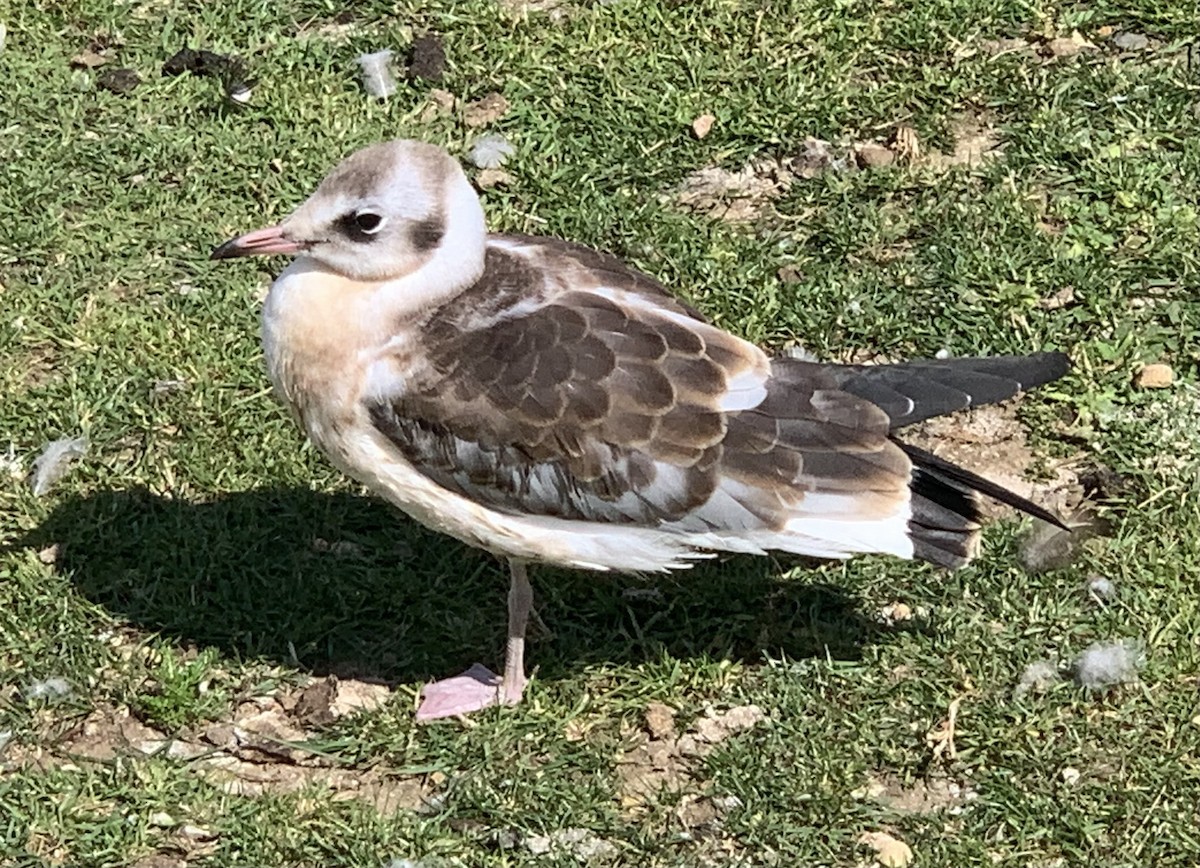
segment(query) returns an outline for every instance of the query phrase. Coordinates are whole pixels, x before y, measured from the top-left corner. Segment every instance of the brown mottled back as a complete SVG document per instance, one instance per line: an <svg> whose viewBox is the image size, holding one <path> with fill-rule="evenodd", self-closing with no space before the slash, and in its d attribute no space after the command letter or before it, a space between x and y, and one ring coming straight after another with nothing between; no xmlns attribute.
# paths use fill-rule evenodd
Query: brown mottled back
<svg viewBox="0 0 1200 868"><path fill-rule="evenodd" d="M888 417L868 402L838 390L828 377L786 383L772 380L770 363L757 348L705 323L656 283L614 259L571 244L504 238L489 246L486 273L477 284L426 318L421 328L424 362L401 393L369 407L374 422L418 469L443 486L501 511L692 530L778 529L795 513L806 492L857 492L856 509L864 516L887 514L907 492L909 461L888 439Z"/></svg>

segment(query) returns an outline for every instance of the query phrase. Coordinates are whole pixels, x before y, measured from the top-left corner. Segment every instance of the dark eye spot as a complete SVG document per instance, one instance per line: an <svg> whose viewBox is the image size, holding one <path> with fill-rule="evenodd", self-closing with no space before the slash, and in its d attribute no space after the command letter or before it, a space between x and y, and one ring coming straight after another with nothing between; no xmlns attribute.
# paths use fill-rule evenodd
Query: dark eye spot
<svg viewBox="0 0 1200 868"><path fill-rule="evenodd" d="M376 232L381 228L383 221L382 216L376 213L367 211L362 211L354 215L354 222L357 228L363 232L369 234Z"/></svg>
<svg viewBox="0 0 1200 868"><path fill-rule="evenodd" d="M363 210L344 214L336 222L336 226L339 232L353 241L364 242L373 240L386 223L383 216L376 212Z"/></svg>

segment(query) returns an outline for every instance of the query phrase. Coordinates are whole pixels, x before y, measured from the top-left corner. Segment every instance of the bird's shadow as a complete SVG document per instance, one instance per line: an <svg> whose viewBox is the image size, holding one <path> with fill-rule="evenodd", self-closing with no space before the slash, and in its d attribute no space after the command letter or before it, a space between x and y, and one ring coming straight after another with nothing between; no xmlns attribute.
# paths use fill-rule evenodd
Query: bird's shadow
<svg viewBox="0 0 1200 868"><path fill-rule="evenodd" d="M301 488L277 488L225 495L200 503L162 498L144 490L109 491L68 499L17 545L34 548L58 544L56 565L86 597L136 626L181 642L216 647L235 657L270 659L324 673L408 682L449 674L477 660L495 667L503 650L507 570L497 560L416 525L380 502L350 494L324 494ZM783 568L774 559L741 557L721 563L709 562L668 577L645 578L544 569L532 573L540 616L551 632L532 631L530 657L545 681L568 677L583 663L641 663L669 657L761 661L763 656L860 658L863 645L880 631L851 598L830 585L778 578Z"/></svg>

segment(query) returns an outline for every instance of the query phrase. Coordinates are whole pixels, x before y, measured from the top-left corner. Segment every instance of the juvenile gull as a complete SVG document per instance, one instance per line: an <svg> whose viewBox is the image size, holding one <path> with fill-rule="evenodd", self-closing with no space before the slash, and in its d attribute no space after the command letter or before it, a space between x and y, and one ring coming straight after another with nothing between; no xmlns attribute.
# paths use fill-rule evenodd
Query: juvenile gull
<svg viewBox="0 0 1200 868"><path fill-rule="evenodd" d="M413 141L393 141L358 150L334 169L305 203L280 224L237 237L214 250L215 259L261 254L295 254L271 288L263 313L263 343L271 381L304 430L338 467L431 528L507 559L510 569L508 644L503 678L476 664L460 676L425 686L419 719L432 719L520 701L526 681L522 648L532 597L525 564L532 561L593 570L660 571L681 568L716 552L789 552L828 559L880 552L956 568L974 556L979 536L978 492L1050 521L1054 516L994 484L894 439L897 427L1006 397L1062 376L1069 364L1062 354L922 361L880 366L844 366L768 356L755 346L711 324L654 280L609 255L557 239L487 233L481 204L459 165L443 149Z"/></svg>

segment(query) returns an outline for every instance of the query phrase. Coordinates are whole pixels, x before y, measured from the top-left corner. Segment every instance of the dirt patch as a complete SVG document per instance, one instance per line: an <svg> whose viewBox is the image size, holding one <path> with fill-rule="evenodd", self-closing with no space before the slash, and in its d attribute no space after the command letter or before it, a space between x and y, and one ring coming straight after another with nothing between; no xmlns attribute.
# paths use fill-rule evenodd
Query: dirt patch
<svg viewBox="0 0 1200 868"><path fill-rule="evenodd" d="M956 781L944 775L936 775L907 782L898 776L887 772L881 772L870 776L866 784L853 793L854 797L876 802L894 813L906 815L925 815L941 812L960 813L968 803L978 798L978 792L968 783Z"/></svg>
<svg viewBox="0 0 1200 868"><path fill-rule="evenodd" d="M11 370L20 371L19 377L21 385L28 389L33 389L48 385L60 379L61 373L59 369L58 350L54 345L47 343L39 343L25 348L11 364Z"/></svg>
<svg viewBox="0 0 1200 868"><path fill-rule="evenodd" d="M510 110L510 103L501 93L493 92L467 104L463 108L463 121L465 125L472 128L486 126L502 118Z"/></svg>
<svg viewBox="0 0 1200 868"><path fill-rule="evenodd" d="M1028 444L1025 428L1016 417L1016 402L1007 402L936 418L905 429L902 435L904 441L977 473L1038 504L1064 514L1070 513L1079 505L1083 494L1076 471L1065 461L1049 465L1047 479L1031 481L1028 476L1037 461ZM982 504L982 512L993 517L1008 514L1010 508L984 497Z"/></svg>
<svg viewBox="0 0 1200 868"><path fill-rule="evenodd" d="M143 857L132 863L128 868L186 868L187 862L179 857L165 853L155 853Z"/></svg>
<svg viewBox="0 0 1200 868"><path fill-rule="evenodd" d="M496 5L504 12L513 18L522 18L530 15L545 14L552 20L556 21L567 17L571 11L571 5L565 0L496 0Z"/></svg>
<svg viewBox="0 0 1200 868"><path fill-rule="evenodd" d="M620 798L623 808L638 808L665 791L682 791L693 781L692 766L694 761L707 755L719 744L735 734L747 731L765 720L765 713L756 705L739 706L720 712L709 707L682 735L676 735L673 710L659 703L652 703L646 710L644 728L628 733L629 746L617 759L617 773Z"/></svg>
<svg viewBox="0 0 1200 868"><path fill-rule="evenodd" d="M336 760L313 752L306 745L313 737L312 729L348 715L378 707L389 695L387 688L373 683L329 678L292 693L255 697L240 703L229 720L213 723L183 736L171 737L137 719L128 709L98 708L61 737L38 746L9 745L4 754L4 769L45 769L70 767L82 761L107 761L116 758L166 757L187 762L195 773L231 794L253 796L318 788L334 800L360 800L386 815L404 811L432 811L441 803L438 792L445 780L442 775L396 776L379 767L365 771L340 765Z"/></svg>
<svg viewBox="0 0 1200 868"><path fill-rule="evenodd" d="M961 166L970 167L1002 154L1003 146L1000 135L989 116L961 112L950 119L949 128L952 149L947 153L934 149L925 152L914 162L918 165L924 165L938 169Z"/></svg>
<svg viewBox="0 0 1200 868"><path fill-rule="evenodd" d="M828 171L844 171L855 166L855 156L850 150L832 145L824 140L809 137L794 154L782 157L760 157L736 169L713 166L702 168L688 175L674 192L665 197L665 201L688 210L733 223L752 222L768 214L772 203L784 195L797 181L815 178Z"/></svg>

